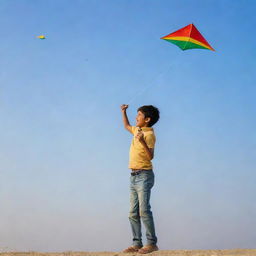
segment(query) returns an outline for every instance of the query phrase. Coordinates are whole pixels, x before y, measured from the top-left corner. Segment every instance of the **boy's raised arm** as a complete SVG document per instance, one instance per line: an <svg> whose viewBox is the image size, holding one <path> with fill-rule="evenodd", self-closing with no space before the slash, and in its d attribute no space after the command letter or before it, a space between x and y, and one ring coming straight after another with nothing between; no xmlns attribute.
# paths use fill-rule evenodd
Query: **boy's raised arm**
<svg viewBox="0 0 256 256"><path fill-rule="evenodd" d="M122 114L124 126L125 128L126 129L130 132L132 133L132 129L130 124L126 113L126 109L128 108L128 105L124 104L122 104L121 107Z"/></svg>

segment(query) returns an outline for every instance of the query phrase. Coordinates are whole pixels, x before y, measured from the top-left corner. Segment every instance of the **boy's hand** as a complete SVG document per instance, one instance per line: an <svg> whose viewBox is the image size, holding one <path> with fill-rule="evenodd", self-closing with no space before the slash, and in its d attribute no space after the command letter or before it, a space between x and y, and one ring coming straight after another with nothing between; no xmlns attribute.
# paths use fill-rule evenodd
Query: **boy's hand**
<svg viewBox="0 0 256 256"><path fill-rule="evenodd" d="M122 104L121 106L121 110L124 111L130 106L126 104Z"/></svg>
<svg viewBox="0 0 256 256"><path fill-rule="evenodd" d="M141 142L142 142L146 141L144 139L144 135L142 131L143 130L139 130L135 137Z"/></svg>
<svg viewBox="0 0 256 256"><path fill-rule="evenodd" d="M141 128L139 128L138 132L135 137L136 137L143 146L146 153L150 161L151 160L152 160L154 156L154 148L148 148L148 147L144 138L144 135Z"/></svg>

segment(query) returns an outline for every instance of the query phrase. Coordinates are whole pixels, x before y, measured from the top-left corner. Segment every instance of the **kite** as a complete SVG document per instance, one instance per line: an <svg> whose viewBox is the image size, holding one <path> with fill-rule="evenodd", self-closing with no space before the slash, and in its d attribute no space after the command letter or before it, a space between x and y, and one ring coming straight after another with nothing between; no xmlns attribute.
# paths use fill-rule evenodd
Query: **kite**
<svg viewBox="0 0 256 256"><path fill-rule="evenodd" d="M37 35L37 38L42 39L42 40L47 38L43 35L39 35L38 37Z"/></svg>
<svg viewBox="0 0 256 256"><path fill-rule="evenodd" d="M180 49L185 50L198 48L199 49L206 49L210 50L215 51L201 34L197 29L194 24L190 24L172 33L161 38L162 39L174 44L178 46Z"/></svg>

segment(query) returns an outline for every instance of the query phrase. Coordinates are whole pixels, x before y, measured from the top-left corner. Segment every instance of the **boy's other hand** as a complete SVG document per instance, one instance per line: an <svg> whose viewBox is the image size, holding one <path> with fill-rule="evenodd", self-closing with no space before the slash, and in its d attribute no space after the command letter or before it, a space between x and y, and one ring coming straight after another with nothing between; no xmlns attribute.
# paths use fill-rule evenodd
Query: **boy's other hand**
<svg viewBox="0 0 256 256"><path fill-rule="evenodd" d="M126 104L122 104L121 106L121 110L124 111L130 106Z"/></svg>
<svg viewBox="0 0 256 256"><path fill-rule="evenodd" d="M144 135L142 131L143 130L139 130L136 136L137 139L141 142L145 141L144 140Z"/></svg>

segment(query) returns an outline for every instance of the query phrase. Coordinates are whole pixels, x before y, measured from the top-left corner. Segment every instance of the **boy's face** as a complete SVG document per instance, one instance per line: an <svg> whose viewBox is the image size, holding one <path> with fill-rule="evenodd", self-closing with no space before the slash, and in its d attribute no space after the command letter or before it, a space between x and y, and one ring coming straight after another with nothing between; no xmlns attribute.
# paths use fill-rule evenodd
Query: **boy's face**
<svg viewBox="0 0 256 256"><path fill-rule="evenodd" d="M139 127L147 127L150 120L150 118L145 118L145 115L140 111L138 111L136 118L136 126Z"/></svg>

